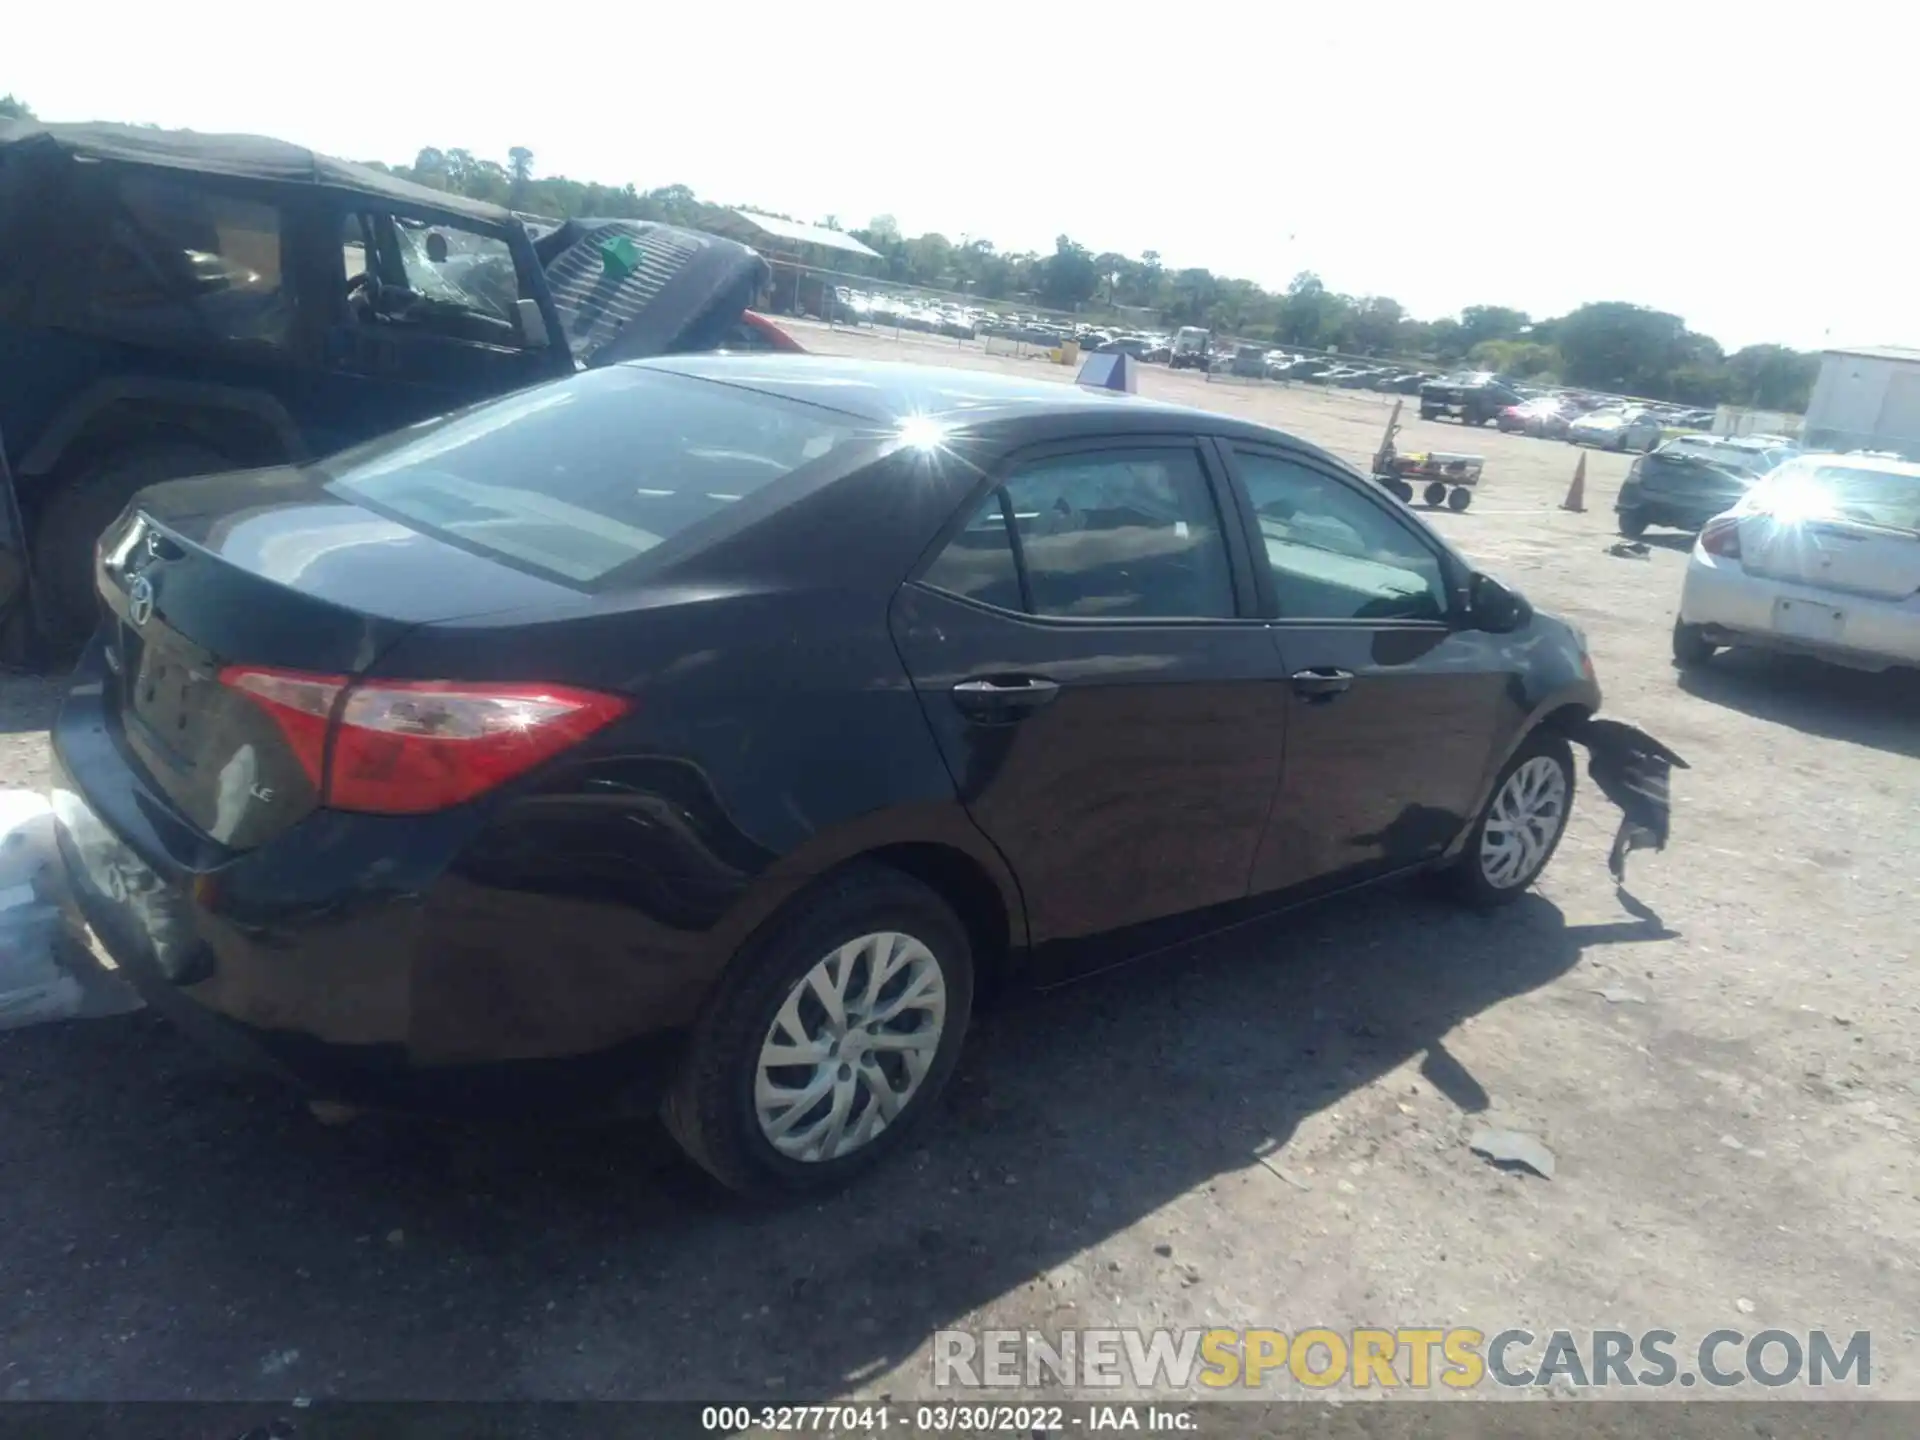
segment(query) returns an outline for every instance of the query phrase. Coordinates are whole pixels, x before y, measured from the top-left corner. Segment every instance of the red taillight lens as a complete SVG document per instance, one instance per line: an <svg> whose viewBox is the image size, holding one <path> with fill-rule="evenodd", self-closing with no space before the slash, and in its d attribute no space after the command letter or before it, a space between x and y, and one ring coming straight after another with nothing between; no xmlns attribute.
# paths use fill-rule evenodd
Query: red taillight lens
<svg viewBox="0 0 1920 1440"><path fill-rule="evenodd" d="M628 702L617 697L553 686L503 686L441 682L385 682L351 688L341 713L332 755L326 803L333 808L384 813L420 813L457 805L521 774L586 738L626 711Z"/></svg>
<svg viewBox="0 0 1920 1440"><path fill-rule="evenodd" d="M275 720L311 783L318 791L322 781L328 725L340 693L348 683L347 678L252 667L226 667L218 677L222 684L246 694Z"/></svg>
<svg viewBox="0 0 1920 1440"><path fill-rule="evenodd" d="M1716 557L1737 559L1741 557L1739 521L1736 517L1720 517L1708 522L1700 534L1700 545L1705 552Z"/></svg>
<svg viewBox="0 0 1920 1440"><path fill-rule="evenodd" d="M331 808L371 813L408 814L435 811L467 801L523 773L586 738L628 710L629 702L619 697L558 686L429 681L377 681L353 686L343 677L309 676L245 667L229 667L221 681L248 694L274 717L317 786L331 716L332 750L321 803Z"/></svg>

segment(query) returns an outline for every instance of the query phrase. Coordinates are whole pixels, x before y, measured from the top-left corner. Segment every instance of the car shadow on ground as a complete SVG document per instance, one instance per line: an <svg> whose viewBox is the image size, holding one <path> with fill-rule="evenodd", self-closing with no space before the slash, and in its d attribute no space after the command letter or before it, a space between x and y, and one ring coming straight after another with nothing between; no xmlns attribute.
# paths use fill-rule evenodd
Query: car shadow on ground
<svg viewBox="0 0 1920 1440"><path fill-rule="evenodd" d="M0 669L0 735L45 731L51 725L65 692L65 676L38 676Z"/></svg>
<svg viewBox="0 0 1920 1440"><path fill-rule="evenodd" d="M1639 537L1645 544L1685 555L1691 553L1696 542L1696 534L1689 532L1659 531L1647 531Z"/></svg>
<svg viewBox="0 0 1920 1440"><path fill-rule="evenodd" d="M1708 664L1680 671L1679 686L1693 696L1814 735L1858 744L1912 758L1920 758L1920 670L1896 669L1878 673L1855 671L1804 657L1736 648L1716 654Z"/></svg>
<svg viewBox="0 0 1920 1440"><path fill-rule="evenodd" d="M381 1117L326 1130L273 1086L226 1070L148 1014L0 1035L0 1181L16 1201L0 1245L13 1310L6 1381L14 1398L329 1395L348 1397L818 1396L841 1392L912 1354L930 1333L1091 1248L1117 1246L1132 1293L1180 1285L1180 1252L1163 1258L1125 1230L1193 1189L1284 1149L1302 1121L1411 1060L1463 1112L1486 1107L1486 1091L1444 1044L1463 1019L1561 977L1593 946L1656 940L1672 933L1642 904L1619 923L1573 926L1536 893L1491 916L1455 910L1412 886L1279 918L1046 995L1010 1000L983 1018L935 1125L869 1179L832 1198L764 1208L722 1196L676 1154L656 1125L570 1130L446 1127Z"/></svg>

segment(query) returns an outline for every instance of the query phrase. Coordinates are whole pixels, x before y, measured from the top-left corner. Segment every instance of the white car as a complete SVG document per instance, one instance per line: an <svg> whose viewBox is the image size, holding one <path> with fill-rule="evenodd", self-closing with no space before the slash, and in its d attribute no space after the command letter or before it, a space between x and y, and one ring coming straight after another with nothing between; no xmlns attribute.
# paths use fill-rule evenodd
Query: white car
<svg viewBox="0 0 1920 1440"><path fill-rule="evenodd" d="M1605 409L1592 412L1572 421L1567 428L1567 439L1574 444L1586 444L1614 450L1651 452L1660 444L1663 436L1663 424L1658 416L1646 410Z"/></svg>
<svg viewBox="0 0 1920 1440"><path fill-rule="evenodd" d="M1920 665L1920 465L1868 456L1810 455L1793 459L1767 475L1734 507L1706 523L1692 552L1673 636L1674 662L1683 668L1705 664L1719 647L1748 645L1810 654L1863 670Z"/></svg>

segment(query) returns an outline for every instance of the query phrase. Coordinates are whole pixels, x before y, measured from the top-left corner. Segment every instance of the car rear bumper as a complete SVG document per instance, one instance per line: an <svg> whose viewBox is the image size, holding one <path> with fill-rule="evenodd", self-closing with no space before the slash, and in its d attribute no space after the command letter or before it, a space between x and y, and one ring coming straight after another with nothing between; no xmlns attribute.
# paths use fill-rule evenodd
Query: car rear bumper
<svg viewBox="0 0 1920 1440"><path fill-rule="evenodd" d="M310 1096L366 1106L459 1115L620 1113L652 1106L676 1069L700 992L669 957L647 957L634 924L568 927L565 902L481 884L460 874L460 857L477 824L472 816L370 817L318 811L256 851L227 852L184 824L120 749L98 700L98 685L78 678L53 730L52 796L75 915L145 1001L193 1037L238 1064L272 1073Z"/></svg>
<svg viewBox="0 0 1920 1440"><path fill-rule="evenodd" d="M1649 523L1696 531L1704 527L1708 520L1725 511L1737 497L1698 500L1640 489L1624 488L1616 501L1615 510L1623 514L1632 514Z"/></svg>
<svg viewBox="0 0 1920 1440"><path fill-rule="evenodd" d="M1679 616L1682 623L1700 626L1717 642L1813 655L1857 668L1879 670L1895 665L1920 667L1920 600L1882 600L1749 575L1737 561L1708 556L1696 546L1685 577ZM1817 637L1783 628L1793 607L1833 614L1831 634Z"/></svg>

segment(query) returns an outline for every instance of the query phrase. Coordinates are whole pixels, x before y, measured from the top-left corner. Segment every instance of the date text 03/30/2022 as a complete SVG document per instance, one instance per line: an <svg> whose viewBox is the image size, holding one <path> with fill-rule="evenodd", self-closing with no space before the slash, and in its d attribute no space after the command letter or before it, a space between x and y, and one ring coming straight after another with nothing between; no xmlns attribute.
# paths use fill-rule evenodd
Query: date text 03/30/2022
<svg viewBox="0 0 1920 1440"><path fill-rule="evenodd" d="M1191 1408L1151 1404L1091 1404L1071 1407L1055 1404L1020 1405L973 1403L909 1405L861 1404L782 1406L710 1406L702 1409L702 1428L718 1433L733 1434L750 1431L831 1435L901 1433L963 1434L1004 1433L1026 1436L1067 1431L1138 1431L1171 1434L1196 1432L1200 1421Z"/></svg>

